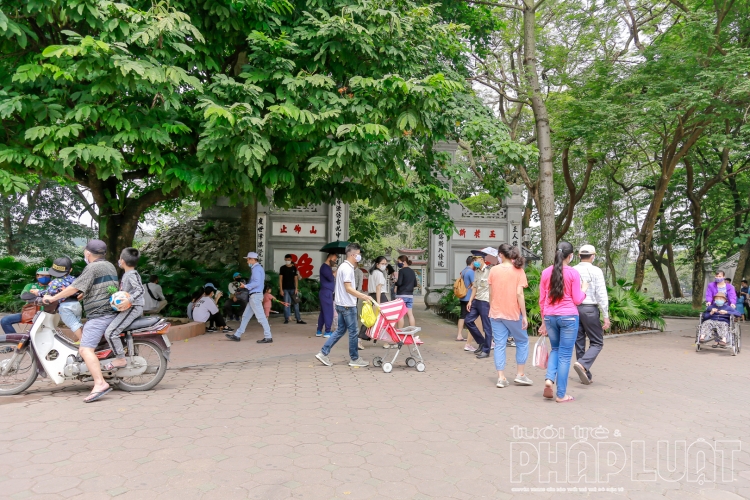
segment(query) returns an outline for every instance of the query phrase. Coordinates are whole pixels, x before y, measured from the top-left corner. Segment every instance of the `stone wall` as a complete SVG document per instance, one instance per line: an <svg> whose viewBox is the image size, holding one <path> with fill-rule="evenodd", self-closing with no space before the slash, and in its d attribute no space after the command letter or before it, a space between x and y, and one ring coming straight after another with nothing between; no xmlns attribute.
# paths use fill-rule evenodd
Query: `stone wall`
<svg viewBox="0 0 750 500"><path fill-rule="evenodd" d="M239 250L239 223L235 221L204 220L199 218L176 226L158 235L141 248L141 252L153 261L160 262L167 259L192 260L204 265L230 264L236 263Z"/></svg>

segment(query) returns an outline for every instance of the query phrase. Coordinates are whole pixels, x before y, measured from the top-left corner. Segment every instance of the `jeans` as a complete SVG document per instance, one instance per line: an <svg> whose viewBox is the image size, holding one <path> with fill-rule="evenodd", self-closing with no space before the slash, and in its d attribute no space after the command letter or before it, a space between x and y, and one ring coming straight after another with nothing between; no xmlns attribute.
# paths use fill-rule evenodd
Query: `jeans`
<svg viewBox="0 0 750 500"><path fill-rule="evenodd" d="M491 350L492 334L492 326L490 322L489 313L490 306L489 302L480 300L473 300L468 314L465 319L465 325L478 345L478 349L488 354ZM484 333L484 338L475 323L478 318L481 318L482 325Z"/></svg>
<svg viewBox="0 0 750 500"><path fill-rule="evenodd" d="M547 372L545 378L554 382L557 384L557 398L563 398L566 393L568 378L573 350L578 332L579 316L545 316L544 320L551 347L551 351L549 355Z"/></svg>
<svg viewBox="0 0 750 500"><path fill-rule="evenodd" d="M71 331L75 332L83 326L81 322L82 310L81 303L77 301L66 301L60 303L59 306L58 313L63 322Z"/></svg>
<svg viewBox="0 0 750 500"><path fill-rule="evenodd" d="M258 322L264 330L264 337L268 339L272 338L270 328L262 303L263 297L263 293L255 293L250 295L248 305L243 313L241 323L239 328L235 334L235 336L240 337L244 333L251 318L255 316Z"/></svg>
<svg viewBox="0 0 750 500"><path fill-rule="evenodd" d="M509 336L514 337L516 344L516 361L517 365L525 365L528 357L529 343L527 331L522 329L522 319L515 321L503 319L497 319L491 318L492 332L493 339L495 343L494 360L496 369L500 371L504 370L506 365L506 344Z"/></svg>
<svg viewBox="0 0 750 500"><path fill-rule="evenodd" d="M15 324L20 323L22 318L22 313L12 314L5 316L0 320L0 324L2 327L3 333L7 334L16 333L16 331L13 326Z"/></svg>
<svg viewBox="0 0 750 500"><path fill-rule="evenodd" d="M295 314L296 321L301 321L301 318L299 310L299 304L293 304L292 297L296 291L293 289L283 289L284 297L284 302L290 303L290 306L285 306L284 311L284 317L287 322L290 318L291 314L291 308L293 305Z"/></svg>
<svg viewBox="0 0 750 500"><path fill-rule="evenodd" d="M319 297L321 309L318 320L317 331L322 332L325 327L325 333L330 333L334 314L333 295L333 291L328 289L321 289L319 292Z"/></svg>
<svg viewBox="0 0 750 500"><path fill-rule="evenodd" d="M348 330L349 338L349 354L352 361L359 359L358 348L357 306L347 307L337 305L335 308L338 315L338 329L327 340L321 350L323 355L328 356L332 348L344 335Z"/></svg>

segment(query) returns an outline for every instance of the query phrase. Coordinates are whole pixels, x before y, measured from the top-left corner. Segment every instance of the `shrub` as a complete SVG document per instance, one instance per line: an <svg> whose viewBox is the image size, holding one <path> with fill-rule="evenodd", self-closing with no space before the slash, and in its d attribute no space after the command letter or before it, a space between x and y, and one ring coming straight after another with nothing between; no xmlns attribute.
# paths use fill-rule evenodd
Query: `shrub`
<svg viewBox="0 0 750 500"><path fill-rule="evenodd" d="M661 299L657 299L657 301L661 304L692 304L692 297L678 297L680 298Z"/></svg>
<svg viewBox="0 0 750 500"><path fill-rule="evenodd" d="M671 304L661 304L661 311L664 316L692 317L699 317L703 311L702 309L698 310L693 309L691 304Z"/></svg>

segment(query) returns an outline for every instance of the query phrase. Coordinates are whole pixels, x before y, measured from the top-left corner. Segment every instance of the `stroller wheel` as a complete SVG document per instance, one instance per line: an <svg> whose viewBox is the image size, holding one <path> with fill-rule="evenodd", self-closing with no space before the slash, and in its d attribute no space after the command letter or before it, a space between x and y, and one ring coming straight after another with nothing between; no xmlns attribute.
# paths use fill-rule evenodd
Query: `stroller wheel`
<svg viewBox="0 0 750 500"><path fill-rule="evenodd" d="M406 358L406 363L408 367L415 367L416 365L416 361L413 357L410 357Z"/></svg>
<svg viewBox="0 0 750 500"><path fill-rule="evenodd" d="M393 367L391 363L387 362L382 364L382 368L385 373L389 373L392 371Z"/></svg>
<svg viewBox="0 0 750 500"><path fill-rule="evenodd" d="M374 357L372 363L373 361L373 366L378 367L382 366L383 364L383 359L380 357Z"/></svg>
<svg viewBox="0 0 750 500"><path fill-rule="evenodd" d="M422 372L425 370L425 366L424 363L420 362L416 365L416 369L418 372Z"/></svg>

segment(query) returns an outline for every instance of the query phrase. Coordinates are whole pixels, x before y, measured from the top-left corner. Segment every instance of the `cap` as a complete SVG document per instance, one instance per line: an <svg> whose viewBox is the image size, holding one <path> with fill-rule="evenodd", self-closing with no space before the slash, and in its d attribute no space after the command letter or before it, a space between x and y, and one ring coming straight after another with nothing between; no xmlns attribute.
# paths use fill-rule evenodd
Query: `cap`
<svg viewBox="0 0 750 500"><path fill-rule="evenodd" d="M203 288L212 288L213 290L217 290L217 289L213 283L209 282L205 284Z"/></svg>
<svg viewBox="0 0 750 500"><path fill-rule="evenodd" d="M36 274L39 275L50 275L50 273L49 268L45 267L41 267L36 270Z"/></svg>
<svg viewBox="0 0 750 500"><path fill-rule="evenodd" d="M714 298L715 300L715 298L720 296L726 298L726 296L725 292L724 292L718 291L720 292L715 293Z"/></svg>
<svg viewBox="0 0 750 500"><path fill-rule="evenodd" d="M237 272L236 271L233 275L233 278L236 278L241 276L241 273Z"/></svg>
<svg viewBox="0 0 750 500"><path fill-rule="evenodd" d="M85 249L92 253L96 254L101 255L105 254L107 250L107 244L101 240L93 239L88 241L87 246L86 244Z"/></svg>
<svg viewBox="0 0 750 500"><path fill-rule="evenodd" d="M588 245L588 244L582 246L579 251L579 255L592 255L596 254L596 251L594 246L592 245Z"/></svg>
<svg viewBox="0 0 750 500"><path fill-rule="evenodd" d="M255 252L249 252L246 258L249 259L256 259L256 261L259 257L257 253Z"/></svg>
<svg viewBox="0 0 750 500"><path fill-rule="evenodd" d="M72 268L72 260L68 257L62 257L54 260L53 264L49 270L49 274L56 277L61 277L65 276L69 274Z"/></svg>

